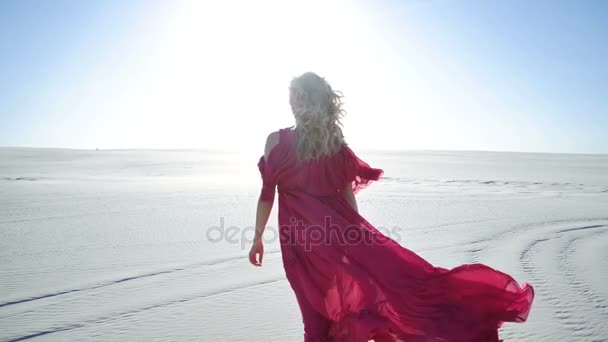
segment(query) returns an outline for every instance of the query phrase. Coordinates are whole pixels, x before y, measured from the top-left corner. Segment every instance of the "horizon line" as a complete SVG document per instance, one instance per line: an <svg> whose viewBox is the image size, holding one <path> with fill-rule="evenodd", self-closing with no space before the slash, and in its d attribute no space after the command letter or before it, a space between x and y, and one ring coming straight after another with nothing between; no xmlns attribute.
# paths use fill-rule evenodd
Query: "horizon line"
<svg viewBox="0 0 608 342"><path fill-rule="evenodd" d="M524 154L540 154L563 155L579 155L602 156L608 156L608 152L557 152L535 151L492 150L478 149L480 150L466 149L418 149L396 148L364 148L358 150L365 152L380 152L384 153L413 152L453 152L476 153L501 153ZM229 152L253 152L253 149L240 149L231 147L222 149L216 148L191 147L179 148L86 148L64 147L46 147L24 146L0 146L0 149L19 149L62 150L85 151L158 151L172 152L183 151Z"/></svg>

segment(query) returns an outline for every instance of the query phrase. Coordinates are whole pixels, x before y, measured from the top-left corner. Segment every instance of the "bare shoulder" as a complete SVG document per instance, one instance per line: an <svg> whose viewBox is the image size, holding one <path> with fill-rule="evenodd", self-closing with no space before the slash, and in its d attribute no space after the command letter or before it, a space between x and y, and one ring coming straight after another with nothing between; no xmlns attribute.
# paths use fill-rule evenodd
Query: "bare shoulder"
<svg viewBox="0 0 608 342"><path fill-rule="evenodd" d="M266 140L264 155L267 160L268 156L273 149L273 148L279 144L280 139L280 135L279 131L276 131L269 134Z"/></svg>

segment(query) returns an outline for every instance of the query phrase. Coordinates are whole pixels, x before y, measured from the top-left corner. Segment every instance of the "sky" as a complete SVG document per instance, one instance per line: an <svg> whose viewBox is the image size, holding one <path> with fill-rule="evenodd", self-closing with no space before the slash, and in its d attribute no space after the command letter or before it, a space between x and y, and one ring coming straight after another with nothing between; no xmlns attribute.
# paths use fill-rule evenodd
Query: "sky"
<svg viewBox="0 0 608 342"><path fill-rule="evenodd" d="M115 0L93 1L55 0L4 0L0 2L0 146L86 148L186 148L262 150L266 136L272 131L295 124L287 100L290 79L308 70L320 74L345 95L347 115L343 121L346 141L358 149L423 150L471 150L570 153L608 153L608 1L513 0L509 1L336 0L278 1Z"/></svg>

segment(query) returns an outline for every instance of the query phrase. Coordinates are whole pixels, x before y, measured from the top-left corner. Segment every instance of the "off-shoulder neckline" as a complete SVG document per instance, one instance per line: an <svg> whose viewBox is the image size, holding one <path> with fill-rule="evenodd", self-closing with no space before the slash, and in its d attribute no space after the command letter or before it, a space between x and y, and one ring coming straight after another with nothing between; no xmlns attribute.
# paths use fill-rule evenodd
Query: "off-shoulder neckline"
<svg viewBox="0 0 608 342"><path fill-rule="evenodd" d="M259 159L263 159L265 163L269 160L270 160L272 155L281 147L278 146L284 146L285 142L286 142L284 136L287 133L291 133L295 132L295 125L292 125L292 126L281 128L277 131L276 131L279 135L279 139L278 143L274 146L268 154L268 158L265 158L265 154L262 154L261 158ZM348 144L345 142L340 148L333 156L343 152L348 148L349 148Z"/></svg>

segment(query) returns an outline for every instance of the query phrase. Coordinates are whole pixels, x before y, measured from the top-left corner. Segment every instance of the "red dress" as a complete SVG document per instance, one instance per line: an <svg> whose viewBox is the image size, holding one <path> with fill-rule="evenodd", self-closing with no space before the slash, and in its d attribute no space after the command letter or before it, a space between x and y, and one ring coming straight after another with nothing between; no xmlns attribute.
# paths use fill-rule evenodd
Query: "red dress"
<svg viewBox="0 0 608 342"><path fill-rule="evenodd" d="M305 341L439 341L499 341L497 330L504 322L522 322L526 320L534 297L533 287L528 284L519 285L511 276L482 264L467 264L449 269L434 266L416 254L383 235L352 208L340 193L347 183L351 182L355 193L380 177L384 171L372 167L360 160L346 144L334 155L299 163L296 154L296 132L291 128L279 130L279 143L266 158L261 157L258 165L263 179L261 200L272 201L278 187L279 209L279 231L282 255L286 276L295 293L303 317Z"/></svg>

